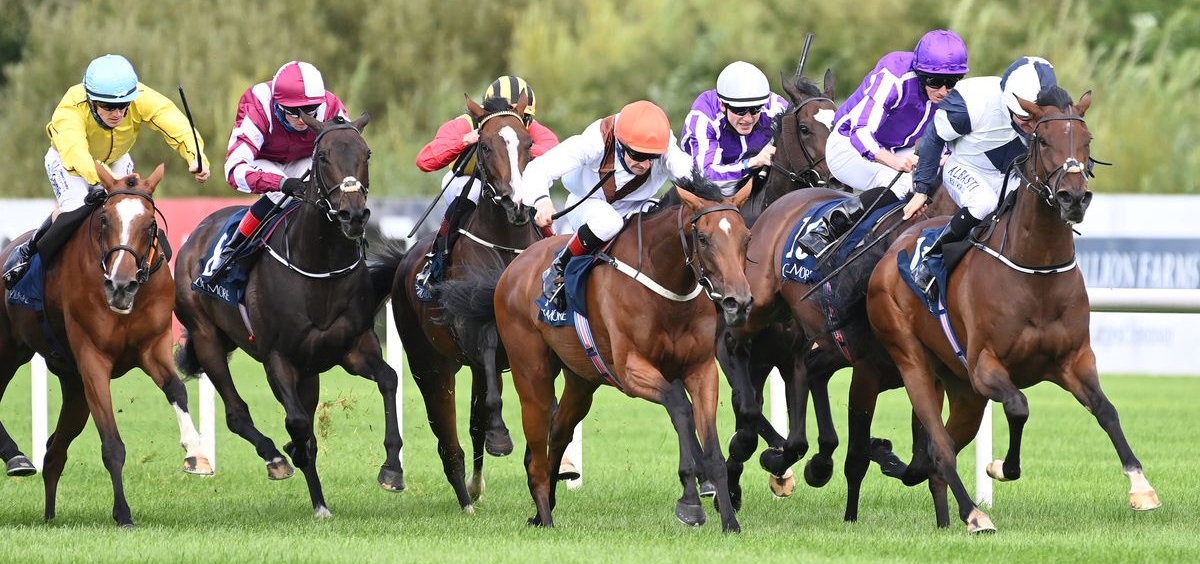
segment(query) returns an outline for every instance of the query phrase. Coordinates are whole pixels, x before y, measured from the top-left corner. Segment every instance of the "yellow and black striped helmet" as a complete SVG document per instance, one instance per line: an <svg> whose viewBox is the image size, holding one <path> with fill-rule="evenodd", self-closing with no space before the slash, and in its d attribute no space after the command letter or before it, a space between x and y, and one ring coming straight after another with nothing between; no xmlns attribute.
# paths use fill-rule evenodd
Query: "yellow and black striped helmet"
<svg viewBox="0 0 1200 564"><path fill-rule="evenodd" d="M527 105L524 113L530 116L536 115L535 106L535 93L523 78L505 75L498 78L492 82L485 92L483 98L503 97L513 105L517 103L521 93L525 91L527 98Z"/></svg>

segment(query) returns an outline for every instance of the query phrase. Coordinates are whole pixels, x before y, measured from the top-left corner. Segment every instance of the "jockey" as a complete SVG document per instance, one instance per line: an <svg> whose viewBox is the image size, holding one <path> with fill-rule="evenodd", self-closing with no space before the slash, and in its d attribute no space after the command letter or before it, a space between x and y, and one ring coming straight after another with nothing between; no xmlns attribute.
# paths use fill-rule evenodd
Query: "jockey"
<svg viewBox="0 0 1200 564"><path fill-rule="evenodd" d="M425 172L432 172L454 164L442 179L443 199L446 204L445 214L423 268L416 278L416 293L420 299L433 299L428 286L440 281L449 253L458 237L458 229L462 222L475 208L481 193L480 183L473 178L475 162L473 154L464 160L463 153L479 140L477 124L470 114L465 113L440 126L433 139L421 149L416 158L416 167ZM531 159L539 156L559 143L557 135L547 127L534 119L536 112L534 91L522 78L514 76L501 76L491 83L482 96L484 100L500 97L508 100L511 106L517 105L521 94L525 94L527 102L523 118L532 141Z"/></svg>
<svg viewBox="0 0 1200 564"><path fill-rule="evenodd" d="M725 67L718 76L715 90L704 91L695 100L683 126L680 143L684 151L693 157L695 166L709 179L719 186L725 196L732 196L752 174L751 170L770 165L775 148L772 142L772 122L774 117L787 109L788 103L784 98L770 91L769 81L762 71L750 63L736 61Z"/></svg>
<svg viewBox="0 0 1200 564"><path fill-rule="evenodd" d="M129 152L144 125L161 133L166 141L187 163L197 182L204 183L210 176L208 159L203 155L203 142L193 129L186 116L167 97L139 82L134 68L127 59L119 55L109 54L91 61L80 84L70 87L59 102L46 129L51 145L45 156L46 170L57 201L57 208L33 235L10 255L3 277L5 286L10 289L24 274L34 253L40 253L47 262L67 238L57 236L45 239L40 250L37 244L56 223L55 233L69 234L105 198L95 163L100 161L118 178L133 174L134 164Z"/></svg>
<svg viewBox="0 0 1200 564"><path fill-rule="evenodd" d="M567 139L529 164L524 173L525 188L536 209L535 222L540 227L550 226L556 209L548 193L553 180L560 179L570 194L566 205L579 204L566 216L574 234L543 276L543 294L560 310L564 308L558 291L567 262L573 257L591 253L616 236L623 226L625 216L641 210L668 180L691 175L692 161L677 145L667 116L661 108L645 99L625 105L620 112L595 121L581 133Z"/></svg>
<svg viewBox="0 0 1200 564"><path fill-rule="evenodd" d="M798 242L808 255L819 256L872 206L884 207L907 197L912 191L912 172L917 163L916 146L942 101L969 70L967 49L962 39L951 30L936 30L925 33L912 52L893 52L882 57L856 90L837 110L833 130L827 140L826 157L831 173L844 184L860 192L859 196L845 200L828 211L825 216L811 223Z"/></svg>
<svg viewBox="0 0 1200 564"><path fill-rule="evenodd" d="M234 126L229 138L225 169L228 184L238 191L262 195L243 217L232 240L222 250L219 264L224 265L235 251L275 209L281 209L291 202L292 196L302 185L302 178L310 168L317 134L300 118L301 112L323 123L336 116L346 117L346 108L338 97L325 89L321 73L310 62L292 61L281 66L272 80L252 85L239 99Z"/></svg>
<svg viewBox="0 0 1200 564"><path fill-rule="evenodd" d="M995 209L1011 163L1027 151L1028 137L1032 133L1034 124L1016 99L1038 102L1041 95L1058 86L1055 71L1050 62L1039 57L1025 56L1014 61L1000 77L977 77L962 81L946 98L934 116L933 125L921 140L920 161L914 174L914 197L905 207L905 217L922 210L937 184L938 160L947 143L953 150L945 165L941 180L954 201L961 206L913 271L913 281L929 295L934 277L926 263L927 256L939 255L944 244L963 240L971 229ZM1017 186L1018 179L1015 173L1007 179L1010 186Z"/></svg>

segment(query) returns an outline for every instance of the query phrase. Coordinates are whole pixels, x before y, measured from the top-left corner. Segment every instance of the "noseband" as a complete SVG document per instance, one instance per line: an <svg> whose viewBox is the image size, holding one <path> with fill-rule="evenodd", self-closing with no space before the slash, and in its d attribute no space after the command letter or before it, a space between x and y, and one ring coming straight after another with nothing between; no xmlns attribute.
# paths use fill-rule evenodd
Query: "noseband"
<svg viewBox="0 0 1200 564"><path fill-rule="evenodd" d="M104 249L100 231L96 231L97 247L102 249L99 256L99 267L102 274L107 272L106 264L114 253L121 251L128 252L133 256L138 267L136 274L136 280L139 285L144 285L151 275L159 269L169 257L169 251L158 252L153 264L149 264L149 256L159 247L160 237L156 219L152 219L150 225L151 233L148 247L143 254L127 245L118 245ZM152 197L144 192L133 190L116 190L109 193L105 198L109 199L118 195L127 195L142 198L148 203L154 216L162 217L165 225L165 219L155 205Z"/></svg>
<svg viewBox="0 0 1200 564"><path fill-rule="evenodd" d="M707 214L726 211L732 212L741 218L741 213L738 208L728 205L719 205L700 210L693 215L685 227L683 219L683 206L680 206L679 215L679 233L684 254L685 264L690 267L698 283L708 290L709 297L714 301L720 300L723 296L715 290L713 283L705 271L699 253L699 238L700 234L697 225L700 218Z"/></svg>
<svg viewBox="0 0 1200 564"><path fill-rule="evenodd" d="M819 159L815 158L803 142L800 142L799 147L805 159L809 163L807 167L798 172L791 171L778 163L778 159L772 159L771 168L785 175L795 185L806 187L815 187L824 186L826 182L815 169L825 160L824 155ZM799 119L798 114L805 106L811 103L824 101L833 104L831 99L823 97L812 97L805 100L788 111L784 116ZM775 138L776 146L781 148L778 137L782 135L782 124L775 132Z"/></svg>
<svg viewBox="0 0 1200 564"><path fill-rule="evenodd" d="M361 133L353 124L339 116L334 118L332 124L320 131L314 141L314 149L312 157L312 177L311 182L317 189L317 198L310 201L306 196L303 200L316 206L324 213L329 221L335 222L337 214L330 199L336 189L345 193L361 191L365 196L370 188L353 176L347 176L339 183L330 185L326 184L323 173L325 152L321 149L320 143L323 136L332 131L349 129L353 131L361 138Z"/></svg>
<svg viewBox="0 0 1200 564"><path fill-rule="evenodd" d="M1085 123L1082 117L1070 115L1060 115L1040 119L1035 125L1029 141L1029 150L1023 161L1032 163L1033 179L1027 178L1023 167L1016 167L1018 174L1028 188L1034 192L1052 208L1057 206L1054 194L1067 174L1079 173L1083 174L1085 170L1084 164L1073 157L1067 157L1061 165L1051 168L1047 166L1040 166L1044 161L1039 140L1043 138L1038 132L1038 128L1045 123L1053 121L1064 121ZM1075 153L1074 137L1070 135L1070 128L1074 125L1069 123L1067 137L1070 141L1067 152L1069 156Z"/></svg>

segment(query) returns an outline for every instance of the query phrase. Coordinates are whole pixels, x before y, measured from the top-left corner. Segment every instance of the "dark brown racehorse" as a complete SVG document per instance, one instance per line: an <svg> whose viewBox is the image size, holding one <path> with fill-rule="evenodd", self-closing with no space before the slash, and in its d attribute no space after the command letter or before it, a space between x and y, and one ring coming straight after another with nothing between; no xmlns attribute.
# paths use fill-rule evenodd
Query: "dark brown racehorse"
<svg viewBox="0 0 1200 564"><path fill-rule="evenodd" d="M371 269L394 282L391 288L393 313L412 373L424 399L432 431L438 439L438 452L447 478L461 507L470 513L484 488L483 469L484 451L496 456L508 455L514 447L501 415L500 373L508 367L494 323L482 323L470 318L447 317L440 301L422 301L415 296L414 279L423 266L424 256L432 243L432 238L418 243L405 257L392 252ZM467 219L450 255L445 281L459 280L479 268L503 267L541 236L531 221L531 208L522 201L520 175L529 161L532 142L522 118L526 104L523 94L514 108L503 97L484 100L484 107L467 98L467 110L477 122L479 137L475 158L476 181L483 185L477 209ZM473 449L472 477L466 480L464 453L458 437L454 388L455 375L464 364L470 367L472 374L470 433Z"/></svg>
<svg viewBox="0 0 1200 564"><path fill-rule="evenodd" d="M1091 103L1090 91L1073 106L1063 90L1060 97L1049 96L1042 106L1020 100L1034 123L1027 154L1019 163L1021 181L1013 205L994 220L992 228L951 274L945 295L949 325L964 349L960 360L938 321L900 278L896 255L902 248L911 252L925 222L907 231L880 261L870 281L867 305L871 323L897 365L915 412L928 434L933 468L947 482L958 503L958 513L970 532L995 531L991 519L974 504L957 473L956 454L973 438L988 400L1002 402L1010 431L1009 450L1004 460L991 463L989 473L998 480L1019 478L1022 430L1028 415L1027 398L1018 390L1040 382L1053 382L1071 393L1097 420L1112 442L1130 483L1129 502L1132 509L1147 510L1161 505L1124 436L1116 410L1102 391L1089 336L1090 308L1082 274L1074 266L1075 252L1072 225L1081 222L1092 196L1086 177L1091 136L1083 118ZM939 380L950 402L950 418L943 424Z"/></svg>
<svg viewBox="0 0 1200 564"><path fill-rule="evenodd" d="M751 228L766 207L788 193L805 188L818 187L836 184L823 157L837 107L833 100L835 82L832 70L824 73L823 89L798 73L789 82L781 80L791 101L786 112L774 117L774 134L775 154L761 190L756 190L742 206L742 214ZM726 357L721 355L722 366L730 383L734 413L740 419L737 428L755 431L773 448L780 448L784 440L762 413L762 391L771 370L778 370L788 389L788 401L808 401L808 396L796 398L791 384L796 377L793 367L793 350L804 342L794 323L783 320L756 332L751 354L749 372L733 371L725 367ZM740 467L755 451L757 439L746 433L737 433L730 442L730 466L740 475ZM787 464L776 464L780 473L770 475L768 483L777 496L788 496L795 484ZM832 458L815 474L809 473L810 484L825 485L833 471L833 462ZM831 419L828 425L822 426L823 436L832 436L835 443L836 436ZM815 395L814 400L828 412L828 395ZM831 455L835 444L828 449Z"/></svg>
<svg viewBox="0 0 1200 564"><path fill-rule="evenodd" d="M751 300L743 269L749 234L736 207L723 203L718 189L705 179L677 180L678 186L659 210L632 218L607 253L615 261L597 266L588 278L586 302L598 357L624 394L664 405L678 434L680 451L679 474L684 491L676 506L676 516L685 524L698 525L705 521L696 481L701 474L714 482L723 531L740 531L726 488L725 469L716 427L718 380L714 347L718 310L729 326L742 324ZM495 313L522 405L522 419L527 445L526 460L529 488L538 511L531 524L551 527L559 465L574 428L589 411L594 393L606 380L584 349L573 327L552 327L540 321L535 299L541 294L541 274L568 238L556 237L532 245L509 266L494 287ZM554 410L554 379L561 369L567 378L558 407ZM699 298L705 292L712 301Z"/></svg>
<svg viewBox="0 0 1200 564"><path fill-rule="evenodd" d="M212 474L211 464L201 452L200 439L189 415L186 389L176 374L171 360L171 314L174 302L174 285L166 261L168 252L158 225L153 193L163 176L162 164L145 180L136 174L117 180L99 163L96 168L108 197L66 243L60 254L45 269L44 324L33 310L6 302L0 320L0 391L6 387L16 371L37 353L46 358L48 368L59 376L62 389L62 407L44 459L45 520L54 519L57 487L67 461L68 446L82 431L90 414L100 435L102 460L110 475L114 492L113 518L121 528L135 526L124 493L122 473L126 455L125 446L118 431L110 391L111 380L139 367L162 389L176 414L186 455L183 469L189 473ZM4 251L11 254L17 240Z"/></svg>
<svg viewBox="0 0 1200 564"><path fill-rule="evenodd" d="M306 124L317 132L310 179L296 195L302 202L266 237L266 250L249 275L243 312L191 288L191 283L201 272L204 253L220 235L221 227L238 208L226 208L206 217L183 246L176 261L177 285L177 315L187 331L176 359L182 371L189 373L205 372L221 395L229 428L253 444L266 463L269 479L289 478L294 471L271 440L254 427L247 404L237 393L228 364L228 354L239 347L264 365L272 390L285 410L285 424L291 440L284 448L304 474L316 516L330 516L316 468L317 440L313 432L313 416L318 403L319 375L336 366L376 382L383 399L385 460L377 478L380 485L390 491L403 491L404 481L398 454L402 444L396 413L397 374L385 361L373 326L375 315L387 295L374 289L364 260L363 235L370 213L367 205L369 147L360 132L369 119L366 113L351 123L339 117L324 124L301 113Z"/></svg>

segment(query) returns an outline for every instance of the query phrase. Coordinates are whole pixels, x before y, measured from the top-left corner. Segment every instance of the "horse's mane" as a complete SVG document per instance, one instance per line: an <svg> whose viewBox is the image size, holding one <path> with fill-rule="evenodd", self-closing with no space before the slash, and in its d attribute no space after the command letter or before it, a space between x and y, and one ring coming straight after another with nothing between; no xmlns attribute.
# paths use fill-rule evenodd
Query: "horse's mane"
<svg viewBox="0 0 1200 564"><path fill-rule="evenodd" d="M512 106L508 99L498 96L484 99L481 106L488 115L503 111L512 111Z"/></svg>
<svg viewBox="0 0 1200 564"><path fill-rule="evenodd" d="M659 211L683 203L676 190L683 189L703 199L719 203L724 201L724 197L719 187L702 173L699 168L694 166L690 177L681 177L673 179L673 185L663 196L655 208L646 213L650 215Z"/></svg>
<svg viewBox="0 0 1200 564"><path fill-rule="evenodd" d="M824 93L820 85L807 77L802 75L797 75L793 77L793 87L807 98L823 97Z"/></svg>
<svg viewBox="0 0 1200 564"><path fill-rule="evenodd" d="M1072 98L1066 90L1056 85L1052 85L1043 89L1038 93L1035 103L1039 106L1053 106L1064 111L1068 110L1073 103Z"/></svg>

